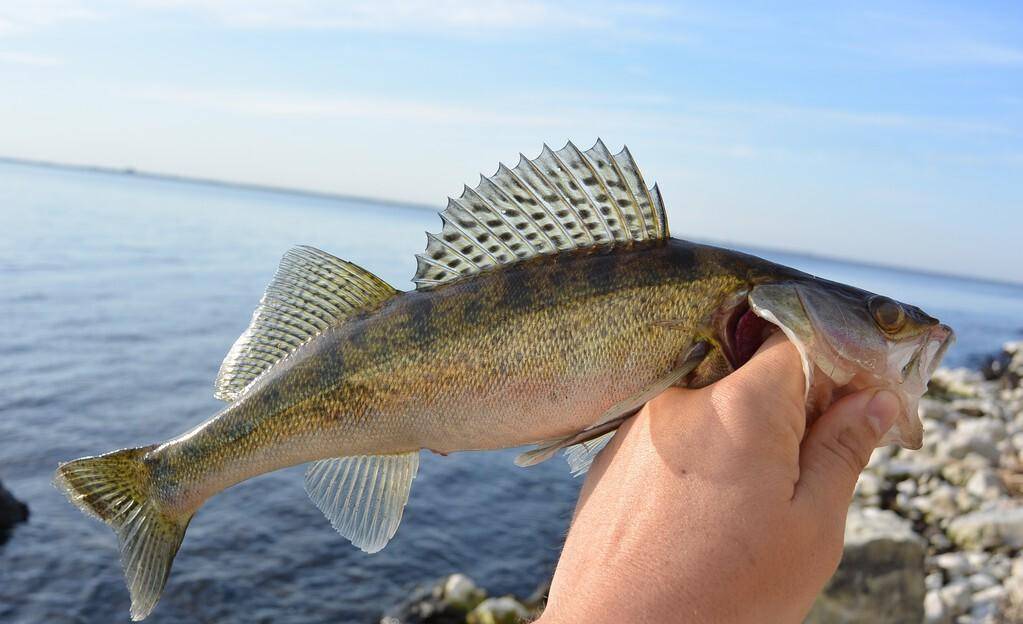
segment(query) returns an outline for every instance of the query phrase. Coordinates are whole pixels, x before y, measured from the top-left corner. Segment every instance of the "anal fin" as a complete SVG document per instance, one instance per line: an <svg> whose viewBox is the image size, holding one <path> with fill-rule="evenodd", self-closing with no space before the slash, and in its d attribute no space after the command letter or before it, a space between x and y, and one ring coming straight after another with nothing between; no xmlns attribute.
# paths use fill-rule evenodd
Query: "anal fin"
<svg viewBox="0 0 1023 624"><path fill-rule="evenodd" d="M373 553L382 549L394 535L399 525L419 463L419 451L389 455L368 455L327 459L314 462L307 471L305 478L306 490L312 500L328 519L336 530L364 552Z"/></svg>

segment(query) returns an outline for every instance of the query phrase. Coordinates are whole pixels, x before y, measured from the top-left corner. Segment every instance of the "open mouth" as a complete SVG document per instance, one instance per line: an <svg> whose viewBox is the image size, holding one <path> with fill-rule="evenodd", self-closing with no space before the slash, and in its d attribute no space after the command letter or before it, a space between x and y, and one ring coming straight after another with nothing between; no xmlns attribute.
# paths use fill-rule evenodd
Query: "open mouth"
<svg viewBox="0 0 1023 624"><path fill-rule="evenodd" d="M763 343L779 328L774 324L760 317L751 309L747 298L743 297L727 317L722 335L725 337L724 352L733 369L737 369L751 359Z"/></svg>

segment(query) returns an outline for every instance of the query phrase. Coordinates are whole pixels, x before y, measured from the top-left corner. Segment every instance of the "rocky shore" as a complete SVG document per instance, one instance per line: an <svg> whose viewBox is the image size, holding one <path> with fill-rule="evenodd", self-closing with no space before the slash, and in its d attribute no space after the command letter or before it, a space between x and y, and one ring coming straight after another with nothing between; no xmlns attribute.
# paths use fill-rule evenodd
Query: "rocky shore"
<svg viewBox="0 0 1023 624"><path fill-rule="evenodd" d="M1023 341L1008 344L979 371L964 369L938 370L920 407L925 433L923 448L914 452L891 446L877 451L859 480L847 527L844 561L814 608L810 622L925 622L929 624L988 624L1023 621L1023 419Z"/></svg>
<svg viewBox="0 0 1023 624"><path fill-rule="evenodd" d="M11 532L16 524L27 521L29 516L29 511L26 504L18 500L0 483L0 544L4 543L9 537Z"/></svg>
<svg viewBox="0 0 1023 624"><path fill-rule="evenodd" d="M860 478L848 518L843 561L812 610L807 624L913 623L938 624L988 624L1023 622L1023 342L1008 344L979 371L964 369L939 369L919 409L925 425L924 448L913 452L891 446L878 450ZM529 598L487 598L486 592L462 575L453 575L418 591L386 614L380 624L509 624L527 620L542 609L545 585Z"/></svg>

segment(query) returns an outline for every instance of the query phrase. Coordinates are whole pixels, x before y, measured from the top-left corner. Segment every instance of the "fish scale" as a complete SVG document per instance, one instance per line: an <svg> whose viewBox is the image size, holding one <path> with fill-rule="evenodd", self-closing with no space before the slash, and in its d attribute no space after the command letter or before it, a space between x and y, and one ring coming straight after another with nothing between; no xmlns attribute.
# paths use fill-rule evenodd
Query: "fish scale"
<svg viewBox="0 0 1023 624"><path fill-rule="evenodd" d="M516 460L521 466L537 463L564 449L573 474L582 474L625 419L672 384L696 389L714 382L741 366L771 331L781 328L799 348L807 377L809 419L840 393L871 385L896 388L906 407L895 433L906 447L920 444L915 404L953 334L918 309L741 253L670 238L660 192L647 186L628 149L612 155L600 140L590 150L544 148L535 160L525 159L466 190L441 213L442 232L428 235L426 252L417 256L416 290L402 293L355 264L306 246L287 252L246 330L229 350L215 381L215 396L229 403L211 419L165 443L71 461L60 466L54 480L76 506L108 523L117 532L134 619L142 619L156 606L190 519L199 507L224 488L267 472L307 462L306 492L336 530L365 552L378 552L396 534L424 449L440 453L537 445Z"/></svg>

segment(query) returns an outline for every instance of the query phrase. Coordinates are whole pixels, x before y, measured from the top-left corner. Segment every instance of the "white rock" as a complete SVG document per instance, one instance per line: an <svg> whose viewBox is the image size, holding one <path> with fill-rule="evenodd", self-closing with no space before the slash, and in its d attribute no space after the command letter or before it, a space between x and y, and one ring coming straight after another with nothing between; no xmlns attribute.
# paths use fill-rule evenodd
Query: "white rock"
<svg viewBox="0 0 1023 624"><path fill-rule="evenodd" d="M969 562L965 554L961 552L949 552L938 555L933 558L933 562L940 568L944 570L952 577L960 577L969 574L972 570Z"/></svg>
<svg viewBox="0 0 1023 624"><path fill-rule="evenodd" d="M486 592L476 586L473 580L464 574L456 573L448 577L443 586L443 597L445 602L464 611L469 611L481 602L486 597Z"/></svg>
<svg viewBox="0 0 1023 624"><path fill-rule="evenodd" d="M937 572L932 572L925 577L925 587L929 592L939 590L944 584L944 575L939 571Z"/></svg>
<svg viewBox="0 0 1023 624"><path fill-rule="evenodd" d="M1001 496L1005 491L1001 480L994 471L988 468L977 471L971 476L964 487L967 491L981 499L988 500L992 500Z"/></svg>
<svg viewBox="0 0 1023 624"><path fill-rule="evenodd" d="M1012 504L998 508L976 511L954 519L949 523L948 530L949 537L962 548L979 549L1003 547L1018 549L1023 547L1023 505L1017 501Z"/></svg>
<svg viewBox="0 0 1023 624"><path fill-rule="evenodd" d="M979 602L992 602L1001 605L1008 595L1006 588L996 584L990 586L974 593L972 600L975 604Z"/></svg>
<svg viewBox="0 0 1023 624"><path fill-rule="evenodd" d="M987 570L986 569L991 556L987 553L982 551L972 551L965 553L966 558L969 563L971 572L979 572Z"/></svg>
<svg viewBox="0 0 1023 624"><path fill-rule="evenodd" d="M997 580L1001 581L1007 578L1011 572L1011 562L1006 556L1000 553L997 553L992 556L987 565L987 569Z"/></svg>
<svg viewBox="0 0 1023 624"><path fill-rule="evenodd" d="M941 393L947 393L968 397L977 395L976 386L984 380L978 371L962 368L953 369L939 368L931 377L931 388Z"/></svg>
<svg viewBox="0 0 1023 624"><path fill-rule="evenodd" d="M942 483L934 488L926 499L930 502L928 505L930 509L928 514L936 518L949 518L958 514L958 507L956 501L956 488L948 484Z"/></svg>
<svg viewBox="0 0 1023 624"><path fill-rule="evenodd" d="M955 616L963 613L969 608L971 601L971 593L970 588L967 582L963 580L959 580L951 583L942 588L939 592L942 601L949 610L951 615Z"/></svg>
<svg viewBox="0 0 1023 624"><path fill-rule="evenodd" d="M864 471L858 477L855 490L855 494L862 497L873 497L880 495L882 484L882 479L876 475L870 472Z"/></svg>
<svg viewBox="0 0 1023 624"><path fill-rule="evenodd" d="M976 574L971 575L968 579L969 583L975 594L976 593L996 585L997 581L994 577L989 574L981 572Z"/></svg>
<svg viewBox="0 0 1023 624"><path fill-rule="evenodd" d="M997 462L999 457L996 442L1005 437L1005 429L1003 424L993 419L987 418L974 418L960 420L943 445L944 451L952 458L963 458L970 453L976 453L991 462Z"/></svg>
<svg viewBox="0 0 1023 624"><path fill-rule="evenodd" d="M942 599L938 591L929 591L926 595L924 601L924 620L925 624L950 624L951 620L951 614Z"/></svg>

